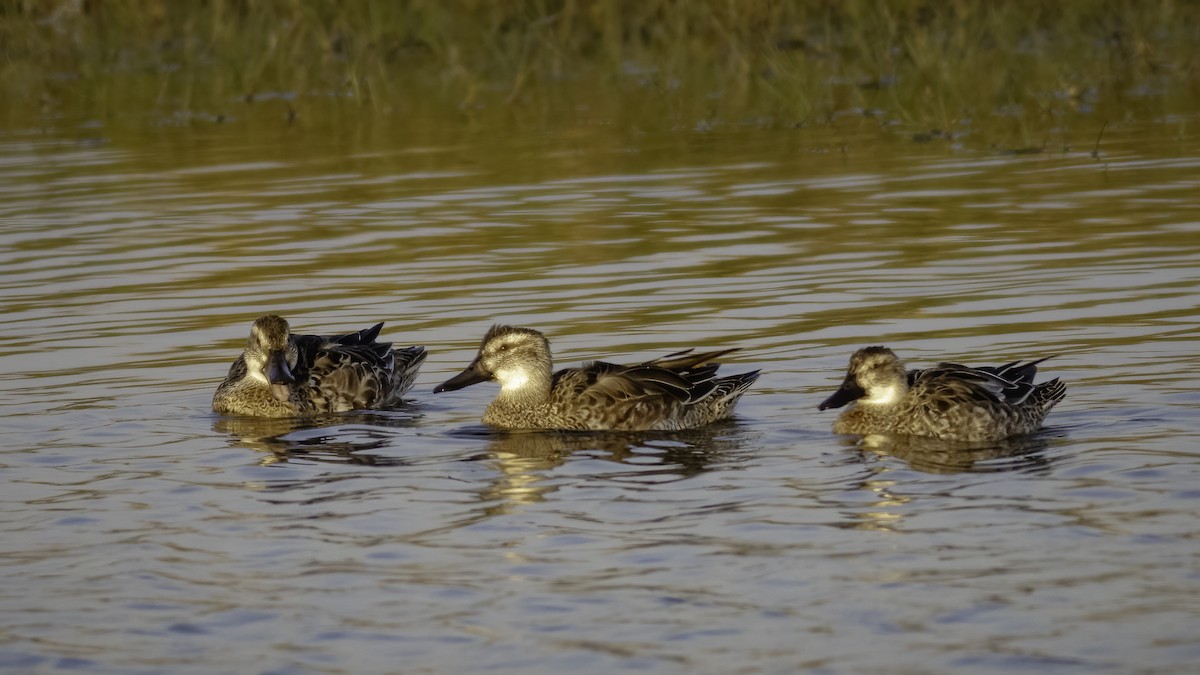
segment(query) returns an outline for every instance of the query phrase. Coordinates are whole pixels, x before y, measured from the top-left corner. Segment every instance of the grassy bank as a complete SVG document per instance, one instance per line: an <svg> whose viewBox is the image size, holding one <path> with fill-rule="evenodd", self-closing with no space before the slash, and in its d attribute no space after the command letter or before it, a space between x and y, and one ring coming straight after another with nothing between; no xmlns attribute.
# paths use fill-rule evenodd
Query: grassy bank
<svg viewBox="0 0 1200 675"><path fill-rule="evenodd" d="M465 112L477 107L553 108L566 114L586 108L601 116L632 117L656 111L664 123L689 127L718 124L823 125L850 118L897 126L919 140L969 136L981 128L1005 127L1032 145L1063 124L1095 124L1154 119L1195 110L1200 94L1200 4L1159 0L1098 0L1091 2L923 2L918 0L793 2L761 0L219 0L176 2L165 0L0 0L0 88L9 108L44 109L70 99L101 107L139 96L167 109L220 111L232 101L337 96L358 105L392 111L427 105Z"/></svg>

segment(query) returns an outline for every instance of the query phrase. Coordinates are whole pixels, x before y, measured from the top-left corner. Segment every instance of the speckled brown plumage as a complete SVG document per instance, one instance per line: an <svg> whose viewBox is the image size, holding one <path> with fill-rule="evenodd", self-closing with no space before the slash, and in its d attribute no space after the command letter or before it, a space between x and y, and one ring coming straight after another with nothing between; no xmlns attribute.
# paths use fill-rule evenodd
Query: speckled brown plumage
<svg viewBox="0 0 1200 675"><path fill-rule="evenodd" d="M758 377L758 370L729 377L716 377L718 365L712 361L735 350L698 353L687 350L635 365L619 365L597 361L553 372L549 342L538 330L498 325L491 328L482 341L477 357L463 372L436 388L435 392L450 391L489 379L501 383L501 391L482 416L486 424L505 429L615 430L674 430L698 427L731 415L739 398Z"/></svg>
<svg viewBox="0 0 1200 675"><path fill-rule="evenodd" d="M892 351L883 347L866 347L852 356L843 385L818 407L822 410L855 402L834 424L833 432L844 434L904 434L933 437L949 440L978 441L997 440L1038 430L1050 409L1065 397L1066 385L1057 379L1035 385L1036 365L1046 359L1025 363L1015 361L1002 366L974 368L952 363L941 363L932 368L908 371Z"/></svg>
<svg viewBox="0 0 1200 675"><path fill-rule="evenodd" d="M291 417L363 409L387 408L399 403L404 392L411 388L426 354L421 346L393 349L390 343L376 342L383 323L357 332L337 336L293 335L285 319L268 314L255 322L243 353L236 359L214 395L212 407L217 413L266 417Z"/></svg>

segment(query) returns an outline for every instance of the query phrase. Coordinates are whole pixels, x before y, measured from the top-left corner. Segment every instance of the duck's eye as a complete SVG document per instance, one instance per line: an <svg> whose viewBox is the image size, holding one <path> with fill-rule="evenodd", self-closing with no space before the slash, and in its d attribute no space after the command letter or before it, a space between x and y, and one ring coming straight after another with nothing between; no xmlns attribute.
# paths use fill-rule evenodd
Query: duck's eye
<svg viewBox="0 0 1200 675"><path fill-rule="evenodd" d="M509 344L505 343L503 343L498 347L498 351L503 352L508 350L509 348Z"/></svg>

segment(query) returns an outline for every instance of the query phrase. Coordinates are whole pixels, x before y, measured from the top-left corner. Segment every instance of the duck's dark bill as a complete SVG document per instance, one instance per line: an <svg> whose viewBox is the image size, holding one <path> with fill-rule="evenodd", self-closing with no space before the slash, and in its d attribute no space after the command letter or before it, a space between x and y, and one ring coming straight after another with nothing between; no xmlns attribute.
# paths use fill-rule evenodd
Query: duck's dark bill
<svg viewBox="0 0 1200 675"><path fill-rule="evenodd" d="M296 379L292 373L286 359L286 354L282 351L275 351L268 353L265 366L264 367L265 375L269 383L286 385L295 383Z"/></svg>
<svg viewBox="0 0 1200 675"><path fill-rule="evenodd" d="M491 378L479 369L474 362L462 372L438 386L434 389L434 393L438 393L457 390L477 383L489 380Z"/></svg>
<svg viewBox="0 0 1200 675"><path fill-rule="evenodd" d="M847 378L838 390L819 405L819 410L825 410L831 408L839 408L864 396L866 392L850 378Z"/></svg>

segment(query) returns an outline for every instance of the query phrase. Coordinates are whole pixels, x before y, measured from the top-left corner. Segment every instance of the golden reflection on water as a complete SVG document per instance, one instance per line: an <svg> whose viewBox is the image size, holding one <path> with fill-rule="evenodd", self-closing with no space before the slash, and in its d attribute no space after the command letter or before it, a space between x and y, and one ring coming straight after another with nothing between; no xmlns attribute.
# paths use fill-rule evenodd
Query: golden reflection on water
<svg viewBox="0 0 1200 675"><path fill-rule="evenodd" d="M1051 446L1052 433L1042 432L1035 434L982 443L971 443L921 437L870 435L863 437L856 446L862 451L883 457L888 456L904 460L911 468L932 473L947 473L1025 470L1048 467L1050 460L1041 455Z"/></svg>
<svg viewBox="0 0 1200 675"><path fill-rule="evenodd" d="M900 461L904 468L930 474L949 475L967 473L1019 472L1028 474L1048 471L1055 459L1047 454L1055 441L1062 443L1063 434L1044 431L1035 434L982 443L956 441L900 435L869 435L859 438L843 436L842 445L860 453L860 460L871 468L872 476L858 484L859 489L870 493L875 498L862 510L856 509L852 515L854 528L902 533L905 516L913 511L919 497L903 494L907 482L894 476Z"/></svg>
<svg viewBox="0 0 1200 675"><path fill-rule="evenodd" d="M597 441L572 443L570 435L553 433L497 433L490 436L487 445L487 452L490 458L489 465L495 467L497 473L494 479L480 494L480 500L495 503L486 509L489 514L513 513L520 506L543 502L557 487L550 474L553 469L561 465L573 451L601 445Z"/></svg>
<svg viewBox="0 0 1200 675"><path fill-rule="evenodd" d="M910 503L911 498L894 492L897 483L885 477L890 469L878 466L875 470L875 477L863 481L858 485L859 489L869 492L876 499L867 503L863 511L856 509L851 515L852 520L845 524L847 528L886 532L901 532L900 526L904 516L903 507Z"/></svg>
<svg viewBox="0 0 1200 675"><path fill-rule="evenodd" d="M596 459L613 465L605 474L609 479L656 483L677 481L707 470L710 465L726 461L729 455L745 445L746 439L738 430L736 424L718 424L708 428L681 432L624 433L620 432L492 432L486 448L492 465L497 471L494 482L480 494L482 501L497 503L488 509L489 514L512 513L516 507L543 502L559 488L553 471L575 456Z"/></svg>
<svg viewBox="0 0 1200 675"><path fill-rule="evenodd" d="M394 430L415 427L420 416L393 412L365 412L287 419L215 416L212 425L214 431L227 435L231 447L243 447L262 454L257 464L265 466L297 460L317 462L374 466L404 465L407 460L371 452L388 446L394 439Z"/></svg>

